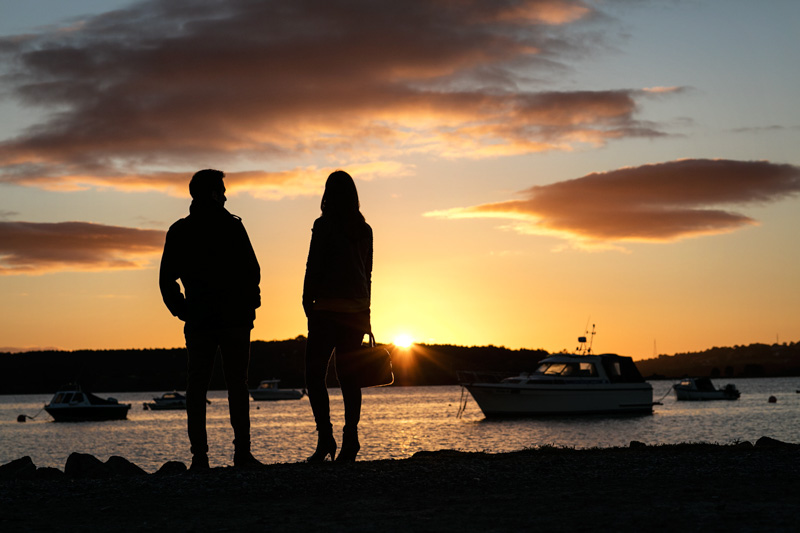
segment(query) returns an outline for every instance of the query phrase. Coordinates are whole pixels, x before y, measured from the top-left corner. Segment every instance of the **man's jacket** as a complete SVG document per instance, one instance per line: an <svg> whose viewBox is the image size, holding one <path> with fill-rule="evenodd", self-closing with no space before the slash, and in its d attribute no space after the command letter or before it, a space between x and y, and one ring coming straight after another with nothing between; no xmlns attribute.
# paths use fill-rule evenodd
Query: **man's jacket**
<svg viewBox="0 0 800 533"><path fill-rule="evenodd" d="M253 327L255 311L260 305L260 267L246 231L239 217L231 214L222 206L212 201L200 202L196 200L191 203L189 216L174 223L168 231L161 262L159 282L163 300L171 313L186 322L187 330L223 327ZM181 291L178 278L183 285L185 296Z"/></svg>

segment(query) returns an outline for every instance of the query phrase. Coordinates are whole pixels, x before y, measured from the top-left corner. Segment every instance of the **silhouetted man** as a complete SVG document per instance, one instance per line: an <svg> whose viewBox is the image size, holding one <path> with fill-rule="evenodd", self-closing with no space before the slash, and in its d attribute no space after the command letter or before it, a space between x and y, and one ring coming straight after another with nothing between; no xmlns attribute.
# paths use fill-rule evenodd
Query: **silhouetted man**
<svg viewBox="0 0 800 533"><path fill-rule="evenodd" d="M247 385L251 331L255 317L255 309L260 306L260 267L241 219L225 210L224 172L207 169L195 173L188 185L192 199L189 215L173 224L168 231L161 262L159 283L163 299L170 312L186 323L184 328L188 357L187 418L193 470L209 468L206 423L206 397L217 349L221 352L224 373L228 391L230 419L234 434L234 466L248 468L262 465L250 453L249 391ZM176 280L183 284L185 296Z"/></svg>

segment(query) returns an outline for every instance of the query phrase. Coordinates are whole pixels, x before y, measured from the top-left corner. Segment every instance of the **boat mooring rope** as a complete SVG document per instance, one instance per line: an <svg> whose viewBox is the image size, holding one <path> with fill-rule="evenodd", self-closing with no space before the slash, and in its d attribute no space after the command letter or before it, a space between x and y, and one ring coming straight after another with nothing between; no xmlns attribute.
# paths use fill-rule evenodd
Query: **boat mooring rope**
<svg viewBox="0 0 800 533"><path fill-rule="evenodd" d="M662 400L668 395L672 392L673 388L671 385L667 390L665 394L657 401L659 402L654 402L655 405L660 405Z"/></svg>
<svg viewBox="0 0 800 533"><path fill-rule="evenodd" d="M467 393L466 389L462 384L461 389L461 398L459 404L459 408L456 415L456 418L461 418L466 408L467 402L469 398L469 394Z"/></svg>

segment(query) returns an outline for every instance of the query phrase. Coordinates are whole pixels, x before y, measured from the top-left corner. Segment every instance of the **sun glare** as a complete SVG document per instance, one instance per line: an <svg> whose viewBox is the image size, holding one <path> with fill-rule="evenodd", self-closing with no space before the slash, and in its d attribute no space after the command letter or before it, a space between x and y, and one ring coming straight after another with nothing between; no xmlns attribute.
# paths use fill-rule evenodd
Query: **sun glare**
<svg viewBox="0 0 800 533"><path fill-rule="evenodd" d="M401 334L396 336L393 342L394 345L401 348L406 348L410 347L413 343L413 339L409 335L405 334Z"/></svg>

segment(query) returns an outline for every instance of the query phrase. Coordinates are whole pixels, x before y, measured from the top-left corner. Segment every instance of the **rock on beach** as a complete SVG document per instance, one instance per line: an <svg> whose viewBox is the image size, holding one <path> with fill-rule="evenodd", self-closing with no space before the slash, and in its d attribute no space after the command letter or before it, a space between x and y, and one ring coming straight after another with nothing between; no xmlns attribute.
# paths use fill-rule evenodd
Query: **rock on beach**
<svg viewBox="0 0 800 533"><path fill-rule="evenodd" d="M393 532L398 531L677 531L796 531L800 507L800 446L762 437L756 443L651 445L632 443L630 447L580 450L547 446L500 454L447 450L419 452L407 460L358 461L353 464L271 464L255 471L221 467L202 472L187 471L184 463L168 462L158 472L148 473L121 457L113 457L104 462L88 454L71 454L64 470L36 468L29 456L0 466L0 531L240 531L244 530Z"/></svg>

